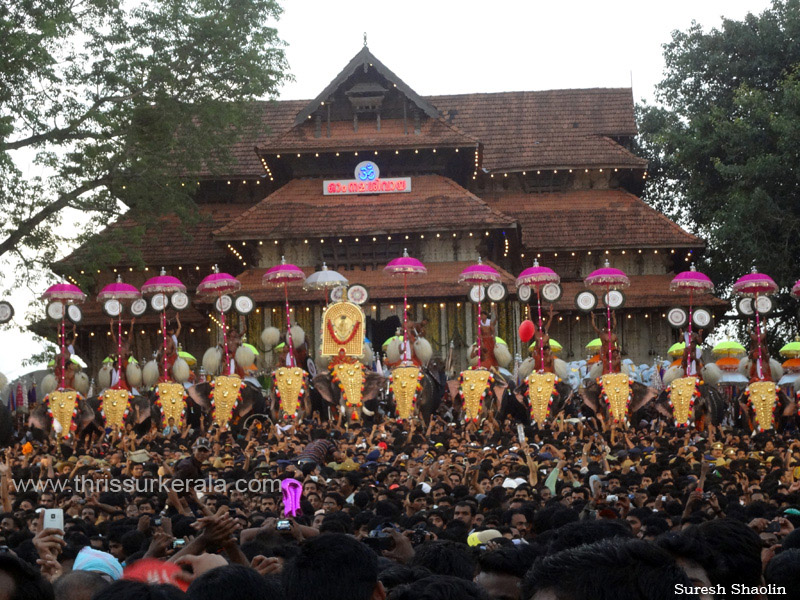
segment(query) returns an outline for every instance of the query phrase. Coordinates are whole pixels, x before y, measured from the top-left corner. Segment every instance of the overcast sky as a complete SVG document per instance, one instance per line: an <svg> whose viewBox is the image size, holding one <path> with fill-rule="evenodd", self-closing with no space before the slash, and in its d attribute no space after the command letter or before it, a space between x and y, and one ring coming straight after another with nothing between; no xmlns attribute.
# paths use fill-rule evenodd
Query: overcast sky
<svg viewBox="0 0 800 600"><path fill-rule="evenodd" d="M604 3L585 0L540 1L536 0L423 0L357 2L350 0L285 0L285 12L278 26L295 80L280 90L282 99L311 99L321 92L363 45L363 32L367 33L369 46L374 55L421 95L598 87L633 87L634 99L653 101L653 91L663 74L662 47L674 29L686 30L694 19L707 29L719 26L722 16L738 20L750 12L758 13L771 4L766 0L673 0L669 2L610 0ZM8 329L0 331L0 370L11 378L25 372L20 361L41 349L29 335ZM8 297L16 307L16 324L23 324L31 293L19 291Z"/></svg>

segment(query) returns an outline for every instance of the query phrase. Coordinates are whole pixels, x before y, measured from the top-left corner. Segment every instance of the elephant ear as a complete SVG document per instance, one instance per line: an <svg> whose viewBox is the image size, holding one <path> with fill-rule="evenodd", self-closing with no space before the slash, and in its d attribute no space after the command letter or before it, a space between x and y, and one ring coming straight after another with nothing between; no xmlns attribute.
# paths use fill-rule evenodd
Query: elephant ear
<svg viewBox="0 0 800 600"><path fill-rule="evenodd" d="M724 397L720 391L715 387L711 385L705 385L701 387L701 394L706 400L711 422L714 426L719 426L723 419L725 414L726 402Z"/></svg>
<svg viewBox="0 0 800 600"><path fill-rule="evenodd" d="M187 393L189 398L197 405L204 409L208 409L210 406L210 396L211 390L210 383L203 383L197 384L188 388Z"/></svg>
<svg viewBox="0 0 800 600"><path fill-rule="evenodd" d="M658 394L654 389L637 382L634 382L631 386L632 401L631 401L628 413L632 415L645 406L651 401L656 398Z"/></svg>
<svg viewBox="0 0 800 600"><path fill-rule="evenodd" d="M580 389L580 394L584 405L591 409L597 415L599 411L599 387L596 383Z"/></svg>
<svg viewBox="0 0 800 600"><path fill-rule="evenodd" d="M319 374L312 379L314 387L323 399L324 399L330 404L335 405L338 401L335 399L332 385L331 375L327 374Z"/></svg>
<svg viewBox="0 0 800 600"><path fill-rule="evenodd" d="M387 378L375 372L367 372L365 376L364 390L362 394L362 402L375 399L386 382Z"/></svg>

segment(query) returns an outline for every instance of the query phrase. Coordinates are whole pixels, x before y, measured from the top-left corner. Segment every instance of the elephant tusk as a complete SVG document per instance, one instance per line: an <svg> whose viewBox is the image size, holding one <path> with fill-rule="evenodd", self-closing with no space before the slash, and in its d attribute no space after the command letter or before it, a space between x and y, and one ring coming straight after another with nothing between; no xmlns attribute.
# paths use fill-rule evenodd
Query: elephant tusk
<svg viewBox="0 0 800 600"><path fill-rule="evenodd" d="M363 414L369 417L373 416L375 414L374 411L372 411L368 409L364 406L362 406L361 409Z"/></svg>

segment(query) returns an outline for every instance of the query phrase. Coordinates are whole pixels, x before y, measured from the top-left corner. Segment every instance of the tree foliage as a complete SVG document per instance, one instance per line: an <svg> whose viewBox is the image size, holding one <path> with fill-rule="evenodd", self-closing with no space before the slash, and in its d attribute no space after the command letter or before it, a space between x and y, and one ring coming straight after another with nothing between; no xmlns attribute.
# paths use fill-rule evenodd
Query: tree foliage
<svg viewBox="0 0 800 600"><path fill-rule="evenodd" d="M695 23L685 32L674 31L671 41L665 45L666 75L657 88L657 106L638 106L641 148L650 161L648 181L644 198L709 241L704 266L722 290L753 267L771 275L785 292L778 298L783 326L793 325L797 304L785 293L800 276L800 183L800 43L800 0L774 0L772 6L759 15L750 14L742 21L724 20L720 28L707 31Z"/></svg>
<svg viewBox="0 0 800 600"><path fill-rule="evenodd" d="M281 12L276 0L18 0L0 4L0 211L0 259L15 254L30 265L32 260L48 264L73 238L82 239L92 228L65 233L64 212L74 208L89 224L100 227L126 210L144 226L164 213L176 213L187 221L196 217L189 187L180 186L182 176L223 171L231 161L225 150L247 128L255 127L250 115L253 100L273 97L288 68L274 24Z"/></svg>

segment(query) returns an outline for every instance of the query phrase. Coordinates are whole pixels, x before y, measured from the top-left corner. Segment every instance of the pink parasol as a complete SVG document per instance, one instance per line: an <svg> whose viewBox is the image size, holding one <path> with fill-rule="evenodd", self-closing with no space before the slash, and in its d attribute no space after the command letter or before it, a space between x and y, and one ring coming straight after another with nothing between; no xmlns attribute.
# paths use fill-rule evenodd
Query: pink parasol
<svg viewBox="0 0 800 600"><path fill-rule="evenodd" d="M540 287L549 283L559 284L560 280L560 276L551 269L547 267L540 266L536 258L533 266L526 269L517 277L516 282L517 287L524 285L531 286L535 288L537 295L538 326L540 333L542 330L542 323L541 304ZM540 365L543 366L542 354L542 349L537 345L538 351L540 355L539 360Z"/></svg>
<svg viewBox="0 0 800 600"><path fill-rule="evenodd" d="M459 275L457 282L471 286L476 285L482 286L478 298L478 310L477 314L478 322L477 339L478 361L479 368L481 364L481 345L480 327L482 323L481 311L482 287L487 284L501 281L501 277L498 271L490 266L482 264L480 257L477 264L465 268Z"/></svg>
<svg viewBox="0 0 800 600"><path fill-rule="evenodd" d="M753 296L757 299L758 295L768 295L777 291L778 287L772 278L766 274L758 273L754 266L750 273L739 278L733 285L733 291L739 294L749 296ZM758 378L762 379L763 375L760 328L760 315L758 310L754 310L756 325L756 338L758 345L758 354L756 366Z"/></svg>
<svg viewBox="0 0 800 600"><path fill-rule="evenodd" d="M197 293L204 296L216 296L220 299L223 294L232 293L238 291L241 287L241 282L230 274L220 272L218 267L215 263L212 274L205 277L197 287ZM220 321L223 338L223 348L226 365L227 370L229 366L228 347L227 340L226 319L224 311L220 310Z"/></svg>
<svg viewBox="0 0 800 600"><path fill-rule="evenodd" d="M44 300L61 301L66 303L73 302L83 302L87 296L75 285L62 282L51 286L41 295Z"/></svg>
<svg viewBox="0 0 800 600"><path fill-rule="evenodd" d="M733 291L739 294L756 296L770 294L777 291L778 287L772 278L766 274L758 273L754 266L750 273L739 278L733 285Z"/></svg>
<svg viewBox="0 0 800 600"><path fill-rule="evenodd" d="M175 277L166 275L166 270L162 267L159 276L148 279L142 286L141 290L143 294L168 294L187 291L185 285ZM167 324L166 317L166 301L161 316L161 325L163 341L163 377L167 379L167 337L166 328Z"/></svg>
<svg viewBox="0 0 800 600"><path fill-rule="evenodd" d="M290 310L289 306L287 285L299 283L305 280L305 275L303 271L295 265L286 262L285 257L282 256L281 263L269 269L264 275L262 279L264 283L269 284L283 285L285 296L285 304L287 323L287 340L288 352L290 359L290 367L296 367L291 331Z"/></svg>
<svg viewBox="0 0 800 600"><path fill-rule="evenodd" d="M63 282L51 286L41 295L44 300L72 303L83 302L87 296L77 286ZM60 327L60 357L60 389L63 390L65 381L65 355L66 351L65 328L65 317L66 311L62 311Z"/></svg>
<svg viewBox="0 0 800 600"><path fill-rule="evenodd" d="M791 290L791 294L796 297L800 297L800 280L798 280L793 286Z"/></svg>
<svg viewBox="0 0 800 600"><path fill-rule="evenodd" d="M690 296L689 303L689 312L687 332L684 335L684 343L686 348L689 348L691 343L693 312L693 297L694 293L704 294L713 292L714 284L708 276L702 273L697 271L695 265L691 264L689 271L685 271L678 274L674 277L670 284L670 290L680 292L688 291ZM687 376L694 375L695 356L687 359Z"/></svg>
<svg viewBox="0 0 800 600"><path fill-rule="evenodd" d="M608 349L608 359L609 369L613 368L612 358L611 337L611 310L607 300L608 294L612 289L618 289L627 287L630 283L629 279L625 273L618 269L610 267L609 261L606 260L603 268L598 269L589 274L584 280L586 287L598 287L606 290L607 334L609 338Z"/></svg>
<svg viewBox="0 0 800 600"><path fill-rule="evenodd" d="M393 275L403 274L404 292L403 340L403 351L404 361L411 361L411 350L408 341L408 336L407 332L408 326L407 278L408 274L417 275L422 275L427 273L427 269L422 262L408 255L407 249L404 249L403 256L392 260L386 266L383 270Z"/></svg>
<svg viewBox="0 0 800 600"><path fill-rule="evenodd" d="M115 300L121 303L124 300L133 300L141 297L140 291L133 285L127 284L122 281L121 275L118 275L115 282L107 285L99 292L97 297L98 301ZM118 317L117 354L117 362L118 380L120 386L122 379L122 310L120 310Z"/></svg>
<svg viewBox="0 0 800 600"><path fill-rule="evenodd" d="M160 293L169 294L177 292L185 292L186 288L184 284L175 277L166 275L166 270L162 267L160 275L149 279L143 284L141 290L143 294L153 294Z"/></svg>
<svg viewBox="0 0 800 600"><path fill-rule="evenodd" d="M122 282L121 275L118 275L116 282L107 285L98 293L97 300L100 301L105 301L111 299L120 301L136 299L141 297L141 293L135 286Z"/></svg>

